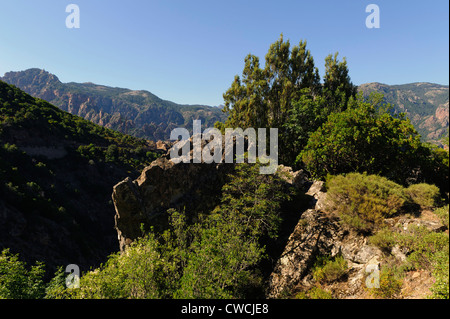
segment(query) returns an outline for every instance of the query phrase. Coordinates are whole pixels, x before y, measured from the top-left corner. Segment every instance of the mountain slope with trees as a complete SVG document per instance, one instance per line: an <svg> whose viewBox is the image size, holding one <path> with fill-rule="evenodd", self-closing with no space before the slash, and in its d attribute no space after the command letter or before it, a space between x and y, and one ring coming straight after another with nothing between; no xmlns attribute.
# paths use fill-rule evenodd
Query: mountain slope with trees
<svg viewBox="0 0 450 319"><path fill-rule="evenodd" d="M70 263L74 261L86 267L93 266L103 261L106 256L118 249L114 227L114 210L110 196L113 185L120 179L130 175L137 176L139 171L157 157L147 141L115 132L63 111L43 100L35 98L13 86L0 81L0 248L7 248L29 261L40 260L53 267Z"/></svg>
<svg viewBox="0 0 450 319"><path fill-rule="evenodd" d="M399 85L389 85L378 83L369 83L358 86L359 91L363 93L367 98L371 92L377 92L383 94L385 103L390 103L393 107L394 112L404 112L410 120L424 141L428 141L440 144L440 139L447 134L449 125L449 86L430 83L414 83Z"/></svg>

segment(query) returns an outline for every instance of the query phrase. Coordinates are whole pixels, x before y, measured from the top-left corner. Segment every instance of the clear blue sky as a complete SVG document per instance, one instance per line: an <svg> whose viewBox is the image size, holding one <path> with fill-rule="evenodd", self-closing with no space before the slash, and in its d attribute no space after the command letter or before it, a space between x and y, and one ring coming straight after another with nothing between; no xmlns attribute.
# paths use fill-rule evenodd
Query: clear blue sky
<svg viewBox="0 0 450 319"><path fill-rule="evenodd" d="M64 82L91 82L112 86L147 90L163 98L179 103L217 105L223 103L222 94L227 90L236 74L241 74L245 56L250 53L259 56L262 62L270 44L277 40L281 33L294 45L305 39L322 76L325 56L338 51L340 57L346 56L353 83L380 82L388 84L419 82L449 83L449 0L418 1L414 0L318 0L314 1L221 0L128 0L0 0L0 74L34 67L43 68L56 75ZM81 24L79 29L66 29L66 6L72 2L80 7ZM380 29L366 29L366 6L371 3L380 6Z"/></svg>

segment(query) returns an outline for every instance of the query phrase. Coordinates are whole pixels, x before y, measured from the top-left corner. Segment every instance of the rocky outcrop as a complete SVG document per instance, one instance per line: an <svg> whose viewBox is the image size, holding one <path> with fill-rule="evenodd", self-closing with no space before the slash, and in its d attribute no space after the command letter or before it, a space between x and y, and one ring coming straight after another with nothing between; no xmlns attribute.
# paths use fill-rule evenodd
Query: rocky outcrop
<svg viewBox="0 0 450 319"><path fill-rule="evenodd" d="M338 255L342 256L347 263L346 277L340 282L331 283L328 288L332 290L335 298L344 299L367 298L366 279L368 272L394 262L400 264L406 261L408 252L396 245L388 253L369 243L368 236L351 231L341 224L337 216L327 211L326 193L323 187L323 182L314 181L306 194L312 197L311 208L303 212L272 272L269 278L266 294L267 298L281 298L294 295L297 291L304 291L317 285L312 275L312 267L319 256L325 256L334 257ZM412 225L424 227L433 232L441 232L447 229L432 212L423 211L418 218L407 215L385 219L386 226L396 232L407 233ZM402 298L424 298L429 291L418 285L414 285L409 281L413 281L412 276L421 276L428 286L432 274L423 274L419 272L414 272L405 276ZM417 294L416 288L424 290Z"/></svg>
<svg viewBox="0 0 450 319"><path fill-rule="evenodd" d="M140 176L134 181L128 178L114 186L112 197L116 210L115 223L121 251L142 233L140 225L158 227L165 224L166 213L169 208L174 208L185 212L187 218L195 218L198 214L207 213L215 207L219 202L222 187L226 181L227 175L234 170L234 164L218 163L175 163L170 157L170 152L168 152L143 170ZM192 139L188 141L191 150L188 156L192 161L193 155L193 144ZM202 141L202 149L210 141ZM225 149L223 140L222 149Z"/></svg>
<svg viewBox="0 0 450 319"><path fill-rule="evenodd" d="M192 139L178 143L188 143L191 151L187 156L191 163L174 162L170 157L170 151L152 163L142 171L141 175L135 180L127 178L114 186L112 197L116 212L115 219L115 227L117 231L121 251L134 240L142 235L141 225L154 227L158 230L166 224L167 210L173 208L183 211L189 219L195 219L198 214L208 213L218 205L222 194L222 187L226 182L229 174L234 171L235 164L225 164L225 138L222 139L222 159L220 163L192 163L194 144ZM289 184L301 189L307 187L310 183L304 170L294 172L290 167L279 165L276 173ZM249 146L248 140L244 138L244 150L247 151ZM202 150L210 140L202 141L201 148ZM233 150L237 147L233 145Z"/></svg>
<svg viewBox="0 0 450 319"><path fill-rule="evenodd" d="M140 224L157 226L160 222L156 219L162 218L164 224L165 211L170 208L185 210L186 214L206 212L215 206L227 173L231 171L233 165L227 164L175 164L165 156L155 161L143 171L139 178L134 181L128 178L114 186L112 198L116 209L115 223L121 250L135 239L141 235Z"/></svg>
<svg viewBox="0 0 450 319"><path fill-rule="evenodd" d="M284 292L291 289L296 285L300 283L315 260L317 255L326 253L333 250L336 241L340 241L343 235L339 230L338 225L321 217L319 213L313 209L307 209L302 215L290 238L269 279L268 294L268 298L277 298Z"/></svg>
<svg viewBox="0 0 450 319"><path fill-rule="evenodd" d="M339 254L348 262L348 274L344 292L341 292L343 298L357 298L361 291L366 271L369 265L379 267L380 261L384 255L382 251L376 247L368 244L367 237L351 232L341 226L338 220L314 209L308 209L302 215L272 273L269 279L267 293L267 298L279 298L291 293L300 287L307 288L315 285L310 270L319 255L334 257Z"/></svg>

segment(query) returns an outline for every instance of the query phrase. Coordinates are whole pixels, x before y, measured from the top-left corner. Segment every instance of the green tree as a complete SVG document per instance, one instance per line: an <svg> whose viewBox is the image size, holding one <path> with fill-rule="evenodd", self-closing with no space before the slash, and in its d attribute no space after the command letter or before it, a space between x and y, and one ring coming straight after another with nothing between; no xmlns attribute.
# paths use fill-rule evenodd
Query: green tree
<svg viewBox="0 0 450 319"><path fill-rule="evenodd" d="M223 132L225 127L255 128L270 127L279 129L280 139L280 162L289 165L293 165L296 157L306 143L307 138L323 123L331 112L339 112L345 110L349 101L356 95L356 87L351 83L345 58L340 62L337 57L337 53L326 58L324 83L320 84L320 77L312 56L310 52L306 47L306 41L301 41L298 45L291 47L290 41L284 41L282 34L279 39L271 45L266 55L264 69L260 64L259 58L251 54L246 57L242 77L236 76L231 86L223 95L225 103L223 111L228 113L228 118L224 124L219 123L214 126Z"/></svg>
<svg viewBox="0 0 450 319"><path fill-rule="evenodd" d="M105 153L105 160L110 162L114 162L118 156L119 152L118 151L118 147L116 144L112 144L110 145L109 145Z"/></svg>
<svg viewBox="0 0 450 319"><path fill-rule="evenodd" d="M302 89L306 88L310 88L313 93L317 93L320 89L320 79L317 68L315 67L313 58L310 53L306 48L306 41L300 41L299 45L294 47L290 51L290 41L283 42L283 35L281 35L279 40L271 45L266 56L265 72L267 81L269 85L266 97L270 120L269 127L280 127L285 121L287 117L287 112L291 107L291 103L299 98Z"/></svg>
<svg viewBox="0 0 450 319"><path fill-rule="evenodd" d="M422 144L420 151L421 152L416 154L416 161L420 162L420 167L417 182L422 182L434 184L440 189L442 196L448 199L449 185L449 151L443 149L431 144Z"/></svg>
<svg viewBox="0 0 450 319"><path fill-rule="evenodd" d="M300 41L299 45L291 48L289 41L284 41L282 34L279 39L271 45L266 56L265 67L261 68L258 57L250 54L245 59L245 64L242 77L236 76L231 86L223 96L225 103L224 110L229 116L225 124L226 127L240 127L244 129L248 127L280 127L287 117L287 112L291 107L292 101L299 98L301 89L310 88L313 93L320 91L320 78L309 50L306 49L306 41Z"/></svg>
<svg viewBox="0 0 450 319"><path fill-rule="evenodd" d="M244 298L251 293L262 289L262 276L254 271L257 266L265 257L264 239L273 239L277 237L281 220L280 213L281 203L287 201L292 193L289 189L285 189L280 178L273 175L259 175L259 165L239 164L227 183L223 186L221 203L208 217L197 238L193 243L191 256L181 279L181 286L176 297L189 298Z"/></svg>
<svg viewBox="0 0 450 319"><path fill-rule="evenodd" d="M337 60L338 54L337 52L333 55L328 55L325 60L325 72L323 88L323 96L327 99L328 108L335 112L339 112L345 110L350 99L356 97L357 91L357 86L353 85L350 78L345 56L342 61Z"/></svg>
<svg viewBox="0 0 450 319"><path fill-rule="evenodd" d="M361 95L355 100L350 100L349 108L343 112L331 114L323 125L311 135L305 148L296 159L303 162L315 178L323 179L328 173L334 175L352 172L356 172L381 175L404 185L412 175L420 162L420 158L424 153L424 149L420 141L420 137L410 122L404 114L394 115L389 113L389 106L381 105L381 96L376 94L371 96L370 101L364 101Z"/></svg>
<svg viewBox="0 0 450 319"><path fill-rule="evenodd" d="M303 90L301 95L297 101L293 102L292 107L288 112L288 117L283 125L281 141L285 141L279 145L280 149L280 161L292 166L301 166L294 164L296 158L306 145L311 134L315 131L326 121L328 116L331 112L329 105L324 97L320 96L314 96L310 89L308 88Z"/></svg>
<svg viewBox="0 0 450 319"><path fill-rule="evenodd" d="M214 212L222 216L229 215L231 219L235 220L244 225L246 229L250 232L249 235L255 237L267 236L274 239L277 235L281 221L280 210L281 212L281 203L288 201L293 194L294 189L286 189L282 180L276 175L271 175L259 174L260 163L252 165L248 164L238 164L235 171L230 177L229 182L224 185L222 189L222 197L221 204Z"/></svg>
<svg viewBox="0 0 450 319"><path fill-rule="evenodd" d="M266 127L269 120L264 97L268 88L268 84L265 78L264 70L260 69L259 58L249 54L245 59L245 64L241 80L240 76L236 76L231 86L223 96L225 101L225 106L224 110L230 114L226 122L226 127L239 127L243 128L252 127Z"/></svg>
<svg viewBox="0 0 450 319"><path fill-rule="evenodd" d="M180 287L175 294L175 298L244 298L248 289L253 285L261 284L260 279L253 269L263 257L264 249L258 244L258 238L249 236L247 227L231 216L223 216L216 214L208 220L207 227L203 227L197 239L193 242L187 264L183 271L183 275L180 280Z"/></svg>

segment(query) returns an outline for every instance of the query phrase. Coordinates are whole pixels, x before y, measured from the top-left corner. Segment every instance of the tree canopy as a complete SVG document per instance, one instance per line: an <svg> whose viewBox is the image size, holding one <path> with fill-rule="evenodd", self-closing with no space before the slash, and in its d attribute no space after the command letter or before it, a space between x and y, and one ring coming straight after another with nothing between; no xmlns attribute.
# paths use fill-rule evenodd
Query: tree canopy
<svg viewBox="0 0 450 319"><path fill-rule="evenodd" d="M325 61L325 70L324 83L321 82L319 73L306 41L300 41L298 45L292 47L289 40L285 41L282 34L279 39L271 45L265 57L265 64L262 68L258 57L250 54L245 59L245 63L241 78L237 74L229 89L223 95L225 103L223 111L229 114L224 124L218 124L217 127L246 128L278 128L281 136L280 145L281 162L292 166L295 158L292 154L293 147L297 154L304 145L307 136L320 126L330 112L345 110L349 99L356 94L356 87L351 83L345 58L339 62L337 53L328 56ZM303 130L300 144L291 134ZM307 123L299 116L307 113L311 117L306 120L313 123ZM293 121L292 116L299 121Z"/></svg>
<svg viewBox="0 0 450 319"><path fill-rule="evenodd" d="M447 189L440 177L448 176L448 166L445 170L445 159L449 154L429 147L421 143L419 135L404 113L393 115L390 111L390 105L382 105L382 96L378 94L372 94L369 100L365 100L360 96L351 102L345 111L331 114L322 126L310 136L306 145L297 158L297 162L303 162L314 177L322 180L329 174L334 175L355 172L381 175L404 185L421 182L433 183L439 185L443 190ZM437 170L441 173L436 175Z"/></svg>

